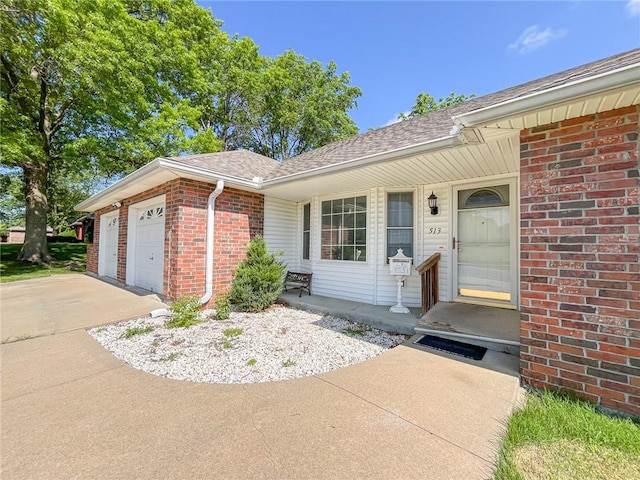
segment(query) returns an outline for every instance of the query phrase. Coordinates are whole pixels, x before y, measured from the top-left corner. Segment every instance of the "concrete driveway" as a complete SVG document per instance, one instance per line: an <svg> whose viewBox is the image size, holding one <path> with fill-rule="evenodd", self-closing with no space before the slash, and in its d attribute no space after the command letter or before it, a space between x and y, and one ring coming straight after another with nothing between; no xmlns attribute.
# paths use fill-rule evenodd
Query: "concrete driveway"
<svg viewBox="0 0 640 480"><path fill-rule="evenodd" d="M207 478L267 479L336 478L377 478L481 479L490 477L504 423L521 396L516 373L502 373L486 367L496 363L502 369L513 360L495 357L488 363L467 362L401 345L371 360L340 370L297 380L245 385L196 384L156 377L131 368L114 358L81 328L2 345L2 394L2 479L123 478L176 479ZM112 287L101 282L94 285L95 294ZM5 323L4 295L2 291L3 319ZM38 302L39 295L25 297Z"/></svg>
<svg viewBox="0 0 640 480"><path fill-rule="evenodd" d="M0 338L3 343L36 336L57 334L80 328L88 328L103 324L125 320L148 314L151 310L165 306L155 294L139 290L123 289L87 275L77 274L69 274L0 284Z"/></svg>

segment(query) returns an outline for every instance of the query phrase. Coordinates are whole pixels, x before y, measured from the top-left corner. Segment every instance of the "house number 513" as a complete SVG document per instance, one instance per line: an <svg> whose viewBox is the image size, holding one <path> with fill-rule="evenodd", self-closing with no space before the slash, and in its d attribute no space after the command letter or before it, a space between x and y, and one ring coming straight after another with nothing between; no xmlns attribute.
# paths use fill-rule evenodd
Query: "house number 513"
<svg viewBox="0 0 640 480"><path fill-rule="evenodd" d="M436 235L441 233L441 227L432 227L428 229L428 234Z"/></svg>

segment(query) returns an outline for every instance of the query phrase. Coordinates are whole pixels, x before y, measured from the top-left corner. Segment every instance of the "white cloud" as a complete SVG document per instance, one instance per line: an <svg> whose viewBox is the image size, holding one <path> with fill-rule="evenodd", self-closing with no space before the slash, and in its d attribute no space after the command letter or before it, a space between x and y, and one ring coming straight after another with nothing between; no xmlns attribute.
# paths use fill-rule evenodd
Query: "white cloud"
<svg viewBox="0 0 640 480"><path fill-rule="evenodd" d="M385 123L383 126L384 127L400 122L401 120L399 117L400 114L397 114ZM403 113L406 115L407 115L411 112L407 111Z"/></svg>
<svg viewBox="0 0 640 480"><path fill-rule="evenodd" d="M625 5L625 10L628 16L632 17L636 16L640 16L640 0L629 0Z"/></svg>
<svg viewBox="0 0 640 480"><path fill-rule="evenodd" d="M525 54L535 50L544 46L550 42L566 36L567 31L563 29L559 29L555 30L549 27L543 30L537 25L533 25L526 28L515 42L508 46L508 50L515 50L521 54ZM631 0L635 2L640 0Z"/></svg>

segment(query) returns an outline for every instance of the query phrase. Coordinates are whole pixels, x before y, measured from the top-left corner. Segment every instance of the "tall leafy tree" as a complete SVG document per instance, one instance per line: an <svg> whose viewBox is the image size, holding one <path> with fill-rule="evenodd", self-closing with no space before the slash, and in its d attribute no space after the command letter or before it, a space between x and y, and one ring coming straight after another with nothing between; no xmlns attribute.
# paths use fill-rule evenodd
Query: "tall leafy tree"
<svg viewBox="0 0 640 480"><path fill-rule="evenodd" d="M65 225L73 199L88 193L95 175L112 179L129 172L156 156L208 152L245 148L280 160L358 132L347 113L361 92L350 84L348 73L338 74L336 65L308 61L291 50L273 59L262 57L252 39L229 37L208 11L196 5L194 0L2 0L0 7L0 136L0 163L11 172L18 170L24 189L26 238L19 258L34 262L50 261L46 243L47 220L57 226Z"/></svg>
<svg viewBox="0 0 640 480"><path fill-rule="evenodd" d="M216 138L222 150L247 149L275 159L281 160L358 133L357 126L347 114L361 94L360 89L351 85L348 73L338 73L336 64L332 61L325 67L318 61L308 62L305 57L289 50L273 58L261 56L257 45L249 38L228 37L199 52L198 56L207 81L200 85L188 96L199 111L199 126L191 145L203 138ZM198 150L197 146L191 146L192 151Z"/></svg>
<svg viewBox="0 0 640 480"><path fill-rule="evenodd" d="M453 92L446 97L442 97L437 100L434 97L427 93L421 93L417 95L416 102L408 114L402 113L398 116L398 120L402 120L413 117L423 115L430 112L442 109L465 102L477 96L474 93L468 96L464 94L457 94Z"/></svg>
<svg viewBox="0 0 640 480"><path fill-rule="evenodd" d="M224 35L206 45L202 45L198 55L204 80L194 87L192 92L187 93L194 107L198 109L198 128L190 142L190 149L193 153L208 152L213 148L224 150L234 150L240 148L247 148L245 132L246 112L250 102L255 96L256 84L251 81L264 66L267 59L259 54L257 45L249 38L228 37Z"/></svg>
<svg viewBox="0 0 640 480"><path fill-rule="evenodd" d="M346 112L356 105L356 100L361 94L361 90L351 84L348 72L338 73L336 64L332 61L325 67L318 61L307 62L304 56L289 50L281 55L267 61L260 71L252 73L248 82L254 92L248 103L244 116L245 127L244 138L245 147L256 152L279 160L293 156L358 133L358 128Z"/></svg>
<svg viewBox="0 0 640 480"><path fill-rule="evenodd" d="M179 153L186 141L185 128L197 118L197 111L179 96L179 87L185 77L198 76L197 62L189 46L216 32L218 26L207 12L190 0L2 0L0 18L1 132L0 161L4 166L20 168L24 182L26 237L19 259L35 262L47 262L51 259L46 244L49 183L55 183L55 172L76 171L97 167L107 175L130 171L155 155Z"/></svg>

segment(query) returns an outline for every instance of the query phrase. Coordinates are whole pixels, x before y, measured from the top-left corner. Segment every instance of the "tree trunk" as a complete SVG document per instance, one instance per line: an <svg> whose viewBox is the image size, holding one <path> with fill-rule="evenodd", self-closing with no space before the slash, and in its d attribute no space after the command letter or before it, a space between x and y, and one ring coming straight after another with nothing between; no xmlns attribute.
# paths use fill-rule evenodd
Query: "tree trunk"
<svg viewBox="0 0 640 480"><path fill-rule="evenodd" d="M48 203L46 193L47 167L43 164L32 164L23 167L25 187L26 215L25 234L25 240L18 258L20 260L42 264L51 262L52 258L48 251L46 234L47 224L47 213Z"/></svg>

